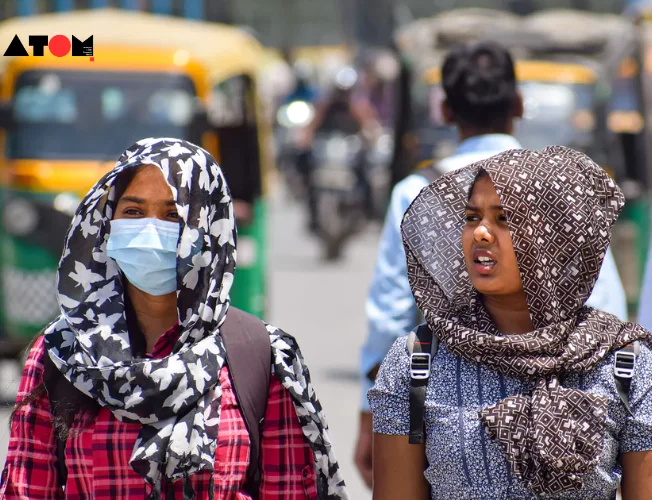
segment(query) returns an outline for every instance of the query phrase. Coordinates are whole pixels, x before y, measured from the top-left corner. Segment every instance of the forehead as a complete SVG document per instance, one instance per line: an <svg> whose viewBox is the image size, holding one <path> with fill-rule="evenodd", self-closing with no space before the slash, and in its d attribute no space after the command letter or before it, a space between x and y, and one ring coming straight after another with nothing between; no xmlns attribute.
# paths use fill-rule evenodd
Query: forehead
<svg viewBox="0 0 652 500"><path fill-rule="evenodd" d="M501 205L501 201L491 179L487 176L483 176L476 180L472 187L470 201L474 206L487 204L496 205Z"/></svg>
<svg viewBox="0 0 652 500"><path fill-rule="evenodd" d="M165 179L160 168L154 165L146 165L139 168L125 189L121 199L125 196L135 196L146 199L164 199L168 200L173 198L172 190Z"/></svg>

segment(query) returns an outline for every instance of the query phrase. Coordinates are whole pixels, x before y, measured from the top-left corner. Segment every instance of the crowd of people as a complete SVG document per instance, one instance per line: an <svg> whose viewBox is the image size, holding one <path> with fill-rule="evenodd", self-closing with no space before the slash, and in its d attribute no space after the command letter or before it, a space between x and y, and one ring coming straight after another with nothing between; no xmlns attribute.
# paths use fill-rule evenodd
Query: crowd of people
<svg viewBox="0 0 652 500"><path fill-rule="evenodd" d="M451 50L442 68L444 119L458 128L460 144L452 156L413 173L393 189L367 305L369 327L361 358L362 393L356 465L377 500L564 498L612 500L620 487L623 500L646 500L652 490L652 355L646 297L652 300L652 263L643 296L642 326L627 322L624 291L610 249L611 230L625 204L622 191L603 169L583 153L558 145L535 151L522 148L512 134L514 124L523 114L512 57L498 45L482 43ZM175 138L146 138L129 147L80 204L69 231L58 271L57 290L61 313L31 344L11 422L9 453L0 481L0 499L104 498L263 499L349 499L324 415L296 340L284 331L230 306L229 291L237 275L237 230L230 190L215 158L198 146Z"/></svg>

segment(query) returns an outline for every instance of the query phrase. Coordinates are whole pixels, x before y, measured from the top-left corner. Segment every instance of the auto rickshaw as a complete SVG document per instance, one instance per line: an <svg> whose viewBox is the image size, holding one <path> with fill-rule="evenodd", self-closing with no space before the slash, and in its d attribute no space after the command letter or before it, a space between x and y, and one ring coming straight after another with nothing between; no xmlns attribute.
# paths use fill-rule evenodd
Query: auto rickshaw
<svg viewBox="0 0 652 500"><path fill-rule="evenodd" d="M396 136L396 148L392 167L394 184L414 170L453 153L458 141L455 128L446 125L440 112L443 93L440 83L440 68L448 50L456 44L489 40L503 44L513 54L519 87L524 101L524 118L516 123L514 135L525 148L540 149L548 145L564 145L584 152L614 176L618 182L627 184L630 160L622 134L638 134L642 126L629 111L614 107L617 95L613 91L626 68L624 61L636 57L638 39L632 24L618 16L572 11L545 11L525 16L484 9L459 9L425 20L418 20L413 27L405 26L397 33L396 45L402 56L403 66L402 106ZM640 235L634 241L626 212L611 244L631 307L635 311L638 295L641 260L638 243L643 242ZM630 191L629 207L639 199Z"/></svg>
<svg viewBox="0 0 652 500"><path fill-rule="evenodd" d="M197 143L212 153L221 164L235 202L238 227L238 265L231 297L233 305L262 318L266 310L266 180L273 163L271 131L258 95L257 74L262 47L251 35L232 27L128 11L103 9L8 20L0 24L0 46L7 47L16 34L26 47L30 35L38 34L74 36L81 41L93 36L93 58L74 56L55 57L46 50L44 56L5 57L0 60L2 77L0 92L4 103L1 120L0 187L0 323L2 327L2 354L10 357L59 313L55 290L55 276L67 228L81 198L113 165L120 153L137 140L152 136L178 137Z"/></svg>

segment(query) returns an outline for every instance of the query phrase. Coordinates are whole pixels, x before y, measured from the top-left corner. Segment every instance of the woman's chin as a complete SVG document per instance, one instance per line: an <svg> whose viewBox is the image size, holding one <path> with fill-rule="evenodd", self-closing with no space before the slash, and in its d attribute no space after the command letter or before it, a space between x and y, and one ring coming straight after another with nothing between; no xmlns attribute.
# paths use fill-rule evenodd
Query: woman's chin
<svg viewBox="0 0 652 500"><path fill-rule="evenodd" d="M474 288L482 295L502 295L505 287L503 282L498 275L479 275L474 273L471 277L471 281Z"/></svg>

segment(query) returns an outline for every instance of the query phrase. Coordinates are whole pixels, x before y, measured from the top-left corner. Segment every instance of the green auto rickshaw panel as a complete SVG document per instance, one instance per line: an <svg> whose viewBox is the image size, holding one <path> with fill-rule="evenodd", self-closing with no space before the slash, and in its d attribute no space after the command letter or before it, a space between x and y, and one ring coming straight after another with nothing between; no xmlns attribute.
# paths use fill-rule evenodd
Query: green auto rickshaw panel
<svg viewBox="0 0 652 500"><path fill-rule="evenodd" d="M238 227L236 268L233 285L230 293L231 303L234 306L258 317L264 319L267 312L266 279L266 256L265 251L266 231L266 208L264 199L260 198L254 204L254 215L253 222L247 226Z"/></svg>
<svg viewBox="0 0 652 500"><path fill-rule="evenodd" d="M3 331L9 338L20 338L31 339L58 315L56 292L56 272L60 255L53 255L47 249L26 243L2 226L0 230L0 256L1 296L0 319ZM37 194L24 191L3 191L2 196L5 200L8 195L21 197L28 200L42 200L54 198L51 194ZM52 235L52 237L60 237L63 242L64 235Z"/></svg>

